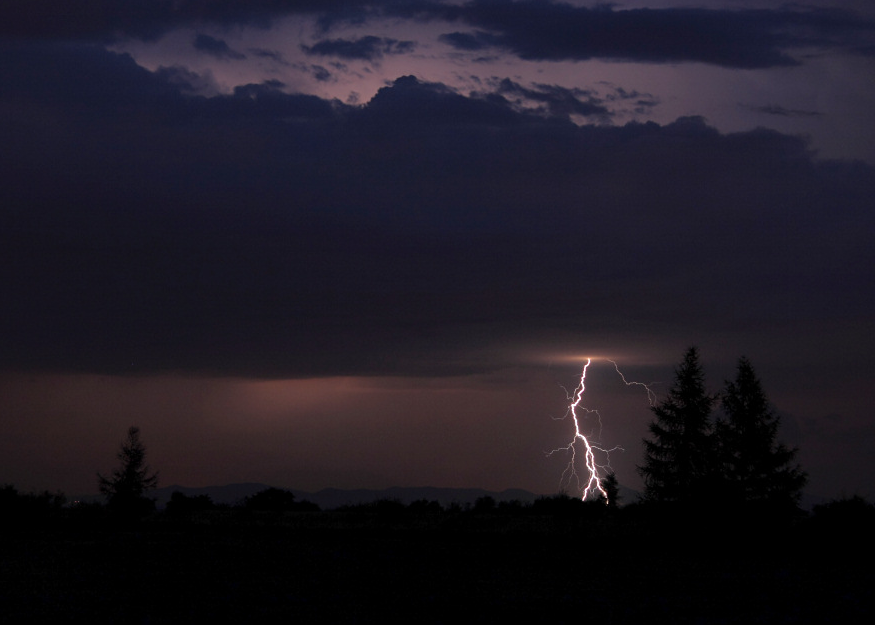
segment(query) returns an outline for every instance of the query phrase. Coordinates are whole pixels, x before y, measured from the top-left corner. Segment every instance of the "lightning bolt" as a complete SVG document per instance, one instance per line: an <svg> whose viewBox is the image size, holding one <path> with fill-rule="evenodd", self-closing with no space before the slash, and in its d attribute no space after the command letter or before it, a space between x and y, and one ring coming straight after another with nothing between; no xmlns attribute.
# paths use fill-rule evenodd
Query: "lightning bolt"
<svg viewBox="0 0 875 625"><path fill-rule="evenodd" d="M628 381L620 370L616 362L610 359L607 360L612 363L616 371L626 386L638 386L642 387L646 390L650 406L653 407L657 399L655 394L650 387L650 385L639 382L631 381L633 382Z"/></svg>
<svg viewBox="0 0 875 625"><path fill-rule="evenodd" d="M574 425L574 436L568 445L549 452L548 456L561 450L565 450L570 453L570 460L562 476L560 484L570 483L574 479L582 491L581 499L585 500L591 495L599 493L608 501L608 495L602 484L600 470L605 471L610 467L609 460L609 453L620 448L605 449L590 442L588 438L581 430L582 413L589 415L596 415L599 423L599 437L601 433L601 416L597 411L585 408L582 404L585 390L586 374L592 360L588 358L583 368L579 383L574 392L567 397L570 403L563 419L571 417ZM577 459L579 446L584 458L584 464L588 476L584 487L577 471ZM604 453L608 461L604 464L599 464L596 460L595 451Z"/></svg>
<svg viewBox="0 0 875 625"><path fill-rule="evenodd" d="M584 419L592 415L596 416L598 423L598 433L597 438L601 438L601 416L597 410L585 408L583 404L587 371L592 362L592 358L587 358L578 384L573 393L566 393L569 404L565 414L561 420L571 417L574 427L574 436L567 445L548 452L548 456L561 451L570 452L570 459L560 481L560 486L575 481L581 493L581 500L600 495L608 502L609 496L602 483L603 475L610 470L610 452L625 450L619 446L607 449L589 440L595 436L584 434L581 426ZM628 381L613 360L608 359L612 364L626 386L641 386L646 390L650 406L654 404L657 397L648 385L640 382ZM578 454L583 455L583 465L587 476L585 480L577 473ZM600 464L596 458L596 451L606 459Z"/></svg>

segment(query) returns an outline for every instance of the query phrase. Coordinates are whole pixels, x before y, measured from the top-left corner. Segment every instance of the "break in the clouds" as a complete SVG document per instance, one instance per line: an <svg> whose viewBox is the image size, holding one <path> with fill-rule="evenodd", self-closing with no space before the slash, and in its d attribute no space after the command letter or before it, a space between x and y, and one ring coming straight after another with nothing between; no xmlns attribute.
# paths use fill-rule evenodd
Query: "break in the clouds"
<svg viewBox="0 0 875 625"><path fill-rule="evenodd" d="M399 41L395 39L378 37L370 35L354 40L340 39L324 39L311 46L301 45L302 49L309 55L338 57L344 59L358 59L372 61L378 60L385 55L396 55L412 52L417 45L412 41Z"/></svg>
<svg viewBox="0 0 875 625"><path fill-rule="evenodd" d="M611 5L581 6L561 2L526 0L474 0L462 3L434 0L338 0L319 2L308 0L278 0L213 2L137 0L133 2L81 0L33 0L4 3L0 11L0 35L25 37L104 40L128 37L153 40L176 28L210 25L268 28L282 18L298 14L315 18L326 32L339 24L362 24L386 18L441 22L470 28L447 30L441 40L463 51L497 48L529 60L584 60L597 58L656 63L699 62L735 68L761 68L801 63L800 48L839 49L871 57L875 27L873 21L848 11L789 5L775 9L639 8L625 9ZM362 41L326 40L322 45L349 54L361 54Z"/></svg>

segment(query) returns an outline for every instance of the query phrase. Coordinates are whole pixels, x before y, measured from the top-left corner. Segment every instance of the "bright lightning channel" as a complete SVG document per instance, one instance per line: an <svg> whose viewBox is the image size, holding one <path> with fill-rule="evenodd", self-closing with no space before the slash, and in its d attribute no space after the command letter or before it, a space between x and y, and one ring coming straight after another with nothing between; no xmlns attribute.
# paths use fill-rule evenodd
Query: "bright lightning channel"
<svg viewBox="0 0 875 625"><path fill-rule="evenodd" d="M602 483L603 475L610 471L610 452L625 450L619 446L608 449L591 442L592 434L588 436L583 433L581 425L583 419L594 414L598 421L598 437L601 437L601 416L597 410L585 408L583 402L587 370L592 362L592 358L587 358L578 385L572 395L566 392L569 405L563 419L571 417L574 425L574 435L568 445L555 449L547 454L548 456L563 450L570 453L570 460L562 476L560 484L570 484L572 480L576 481L581 492L581 500L601 495L607 504L609 500L608 494ZM608 359L627 386L640 386L646 389L651 407L654 403L656 396L647 384L627 381L615 361ZM587 476L585 483L577 471L578 453L583 455L583 463ZM596 459L596 451L604 456L605 462L599 463Z"/></svg>

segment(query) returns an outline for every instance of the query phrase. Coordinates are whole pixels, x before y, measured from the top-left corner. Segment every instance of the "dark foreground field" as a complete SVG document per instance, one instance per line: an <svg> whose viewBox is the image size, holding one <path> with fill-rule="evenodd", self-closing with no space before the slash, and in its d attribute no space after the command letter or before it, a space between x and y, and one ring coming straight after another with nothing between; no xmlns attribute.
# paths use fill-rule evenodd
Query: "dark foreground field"
<svg viewBox="0 0 875 625"><path fill-rule="evenodd" d="M508 620L544 623L865 623L872 618L872 548L863 546L869 528L797 521L791 524L719 522L642 514L477 514L471 511L420 513L390 507L386 510L246 514L218 510L177 520L158 515L132 526L76 518L6 531L0 541L0 622L179 623L244 622L366 623L377 622L448 623Z"/></svg>

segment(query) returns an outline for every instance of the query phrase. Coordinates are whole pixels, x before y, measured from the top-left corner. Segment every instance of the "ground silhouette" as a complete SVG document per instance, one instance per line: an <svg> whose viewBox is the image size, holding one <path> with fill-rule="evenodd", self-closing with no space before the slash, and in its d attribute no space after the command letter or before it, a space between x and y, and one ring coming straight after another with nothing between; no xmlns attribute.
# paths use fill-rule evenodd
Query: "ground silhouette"
<svg viewBox="0 0 875 625"><path fill-rule="evenodd" d="M91 623L144 622L157 623L226 622L232 620L369 623L415 619L422 624L505 618L558 622L645 623L864 622L871 616L872 546L865 531L873 515L872 505L860 499L833 502L799 518L756 514L727 520L703 510L691 513L667 504L637 503L616 507L559 495L530 502L487 500L466 507L422 500L406 504L388 499L329 511L253 510L182 496L164 511L156 511L129 527L113 523L106 506L92 504L43 509L43 523L18 524L18 530L0 535L0 622L79 619ZM860 534L844 534L837 550L836 528L853 526L859 518ZM24 513L13 502L2 509L5 518ZM10 492L9 501L26 495Z"/></svg>

